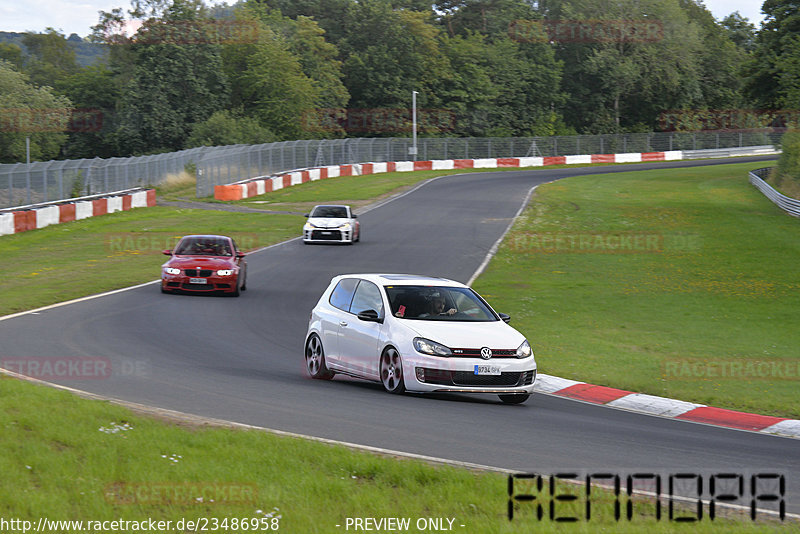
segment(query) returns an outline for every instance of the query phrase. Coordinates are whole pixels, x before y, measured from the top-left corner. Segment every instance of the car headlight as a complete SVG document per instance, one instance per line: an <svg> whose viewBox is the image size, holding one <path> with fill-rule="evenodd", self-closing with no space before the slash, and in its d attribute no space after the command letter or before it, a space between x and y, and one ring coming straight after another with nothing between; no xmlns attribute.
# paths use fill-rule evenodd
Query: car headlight
<svg viewBox="0 0 800 534"><path fill-rule="evenodd" d="M516 351L516 356L521 359L529 357L533 354L532 350L527 340L525 340L518 348Z"/></svg>
<svg viewBox="0 0 800 534"><path fill-rule="evenodd" d="M308 222L306 222L304 226L304 230L310 230L315 227L314 225Z"/></svg>
<svg viewBox="0 0 800 534"><path fill-rule="evenodd" d="M439 343L426 339L427 338L415 337L413 341L414 348L420 353L439 356L451 356L452 352L449 348Z"/></svg>
<svg viewBox="0 0 800 534"><path fill-rule="evenodd" d="M229 276L233 274L233 270L218 270L217 273L217 275L222 276Z"/></svg>
<svg viewBox="0 0 800 534"><path fill-rule="evenodd" d="M180 269L168 267L167 267L164 269L166 273L172 275L176 275L180 274Z"/></svg>
<svg viewBox="0 0 800 534"><path fill-rule="evenodd" d="M339 228L345 231L349 231L351 229L351 225L350 223L346 223L342 225Z"/></svg>

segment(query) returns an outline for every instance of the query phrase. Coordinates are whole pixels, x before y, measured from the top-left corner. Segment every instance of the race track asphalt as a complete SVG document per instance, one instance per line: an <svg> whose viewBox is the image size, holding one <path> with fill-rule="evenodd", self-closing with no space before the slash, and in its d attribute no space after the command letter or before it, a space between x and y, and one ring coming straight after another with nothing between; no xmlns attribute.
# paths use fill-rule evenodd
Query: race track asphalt
<svg viewBox="0 0 800 534"><path fill-rule="evenodd" d="M533 185L569 176L721 164L725 159L636 165L474 173L438 178L403 196L360 215L364 239L354 246L305 246L297 239L249 255L248 290L239 298L160 294L157 284L0 321L0 359L89 357L111 362L113 373L108 379L60 380L63 385L120 399L227 420L359 444L503 468L542 473L563 471L631 473L641 472L714 474L720 472L743 474L780 473L786 477L786 511L800 512L800 443L795 440L648 416L545 395L534 395L525 405L502 405L496 396L438 395L387 395L379 385L338 376L330 382L308 380L304 370L303 345L309 312L333 275L351 272L403 272L441 276L467 282L507 226ZM768 158L736 158L736 162L761 161Z"/></svg>

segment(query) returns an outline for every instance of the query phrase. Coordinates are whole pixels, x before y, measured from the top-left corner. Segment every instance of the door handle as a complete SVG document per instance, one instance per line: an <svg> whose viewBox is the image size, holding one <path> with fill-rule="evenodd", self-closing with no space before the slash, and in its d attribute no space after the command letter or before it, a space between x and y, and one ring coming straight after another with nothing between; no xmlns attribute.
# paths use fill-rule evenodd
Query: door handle
<svg viewBox="0 0 800 534"><path fill-rule="evenodd" d="M343 327L349 326L347 325L349 324L345 321L340 321L339 325Z"/></svg>

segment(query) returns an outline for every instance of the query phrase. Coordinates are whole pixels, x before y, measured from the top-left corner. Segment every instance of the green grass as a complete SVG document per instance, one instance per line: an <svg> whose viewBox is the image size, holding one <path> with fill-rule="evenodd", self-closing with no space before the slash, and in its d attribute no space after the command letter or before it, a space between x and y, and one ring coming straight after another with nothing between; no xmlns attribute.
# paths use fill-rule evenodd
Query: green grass
<svg viewBox="0 0 800 534"><path fill-rule="evenodd" d="M582 381L728 408L796 418L800 416L797 394L800 370L800 340L797 266L800 261L800 221L783 213L747 182L747 172L754 164L729 165L570 178L539 187L492 262L474 286L499 310L512 314L512 324L525 333L532 342L541 372ZM600 247L596 238L614 236L641 237L643 250L620 251ZM743 365L737 377L719 376L733 364ZM647 250L648 241L657 248ZM751 367L766 362L767 367Z"/></svg>
<svg viewBox="0 0 800 534"><path fill-rule="evenodd" d="M205 233L231 235L242 249L251 250L299 235L304 218L295 215L223 212L162 207L151 207L95 217L0 238L0 272L5 273L0 282L0 316L88 295L158 279L160 275L160 266L166 259L161 250L173 247L177 239L186 234Z"/></svg>
<svg viewBox="0 0 800 534"><path fill-rule="evenodd" d="M642 527L653 533L680 532L764 532L789 531L789 525L730 518L685 525L655 520L646 501L636 501L633 521L614 521L610 496L593 492L592 520L569 525L537 520L525 503L517 509L513 522L507 519L507 480L504 475L426 464L415 460L390 458L296 438L282 437L262 432L192 426L139 416L120 406L83 399L69 393L0 376L0 472L0 517L37 521L41 516L53 520L156 520L177 522L182 519L266 519L284 533L344 532L347 517L366 517L453 518L455 532L486 533L547 532L641 532ZM564 512L582 515L582 507ZM531 491L516 485L516 494Z"/></svg>

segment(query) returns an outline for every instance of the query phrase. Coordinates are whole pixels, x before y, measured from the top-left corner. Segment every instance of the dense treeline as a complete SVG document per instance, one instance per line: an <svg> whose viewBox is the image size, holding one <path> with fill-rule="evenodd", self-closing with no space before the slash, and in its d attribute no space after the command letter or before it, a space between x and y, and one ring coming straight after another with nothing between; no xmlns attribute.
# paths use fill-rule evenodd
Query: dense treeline
<svg viewBox="0 0 800 534"><path fill-rule="evenodd" d="M102 13L91 39L108 49L106 61L82 68L64 36L54 30L23 36L24 50L15 44L0 43L0 130L0 162L22 161L26 134L31 136L32 154L36 159L122 156L169 151L192 147L307 138L408 135L411 93L417 91L421 135L476 136L513 136L650 131L665 127L661 116L668 110L796 109L800 90L800 7L788 0L767 0L762 8L768 17L759 31L736 12L718 22L698 0L441 0L432 4L423 0L241 0L237 5L210 8L200 0L133 0L131 9ZM47 112L64 107L93 110L76 114L65 129L62 115ZM669 127L698 127L673 120Z"/></svg>

